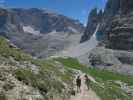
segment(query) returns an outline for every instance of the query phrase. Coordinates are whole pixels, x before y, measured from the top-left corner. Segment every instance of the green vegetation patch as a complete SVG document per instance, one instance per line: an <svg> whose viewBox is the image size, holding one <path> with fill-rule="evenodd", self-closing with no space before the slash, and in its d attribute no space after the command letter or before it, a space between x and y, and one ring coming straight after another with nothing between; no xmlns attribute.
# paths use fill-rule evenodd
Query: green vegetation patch
<svg viewBox="0 0 133 100"><path fill-rule="evenodd" d="M129 85L133 85L133 77L131 76L121 74L109 71L105 70L93 69L88 69L88 73L94 77L98 80L101 79L103 81L110 81L108 80L118 81L118 80L128 84Z"/></svg>
<svg viewBox="0 0 133 100"><path fill-rule="evenodd" d="M41 91L39 92L44 95L44 98L47 97L45 94L49 92L51 95L56 93L57 94L62 96L63 95L68 95L63 91L65 88L64 83L71 87L73 80L73 72L70 70L66 68L64 68L64 65L57 64L55 60L36 59L35 59L31 56L30 55L25 53L19 49L14 47L14 46L9 43L4 37L0 37L0 63L4 63L6 66L6 64L14 66L14 67L17 66L17 67L13 69L11 73L20 81L24 83L23 84L31 86ZM14 85L12 84L6 84L2 87L7 91L14 88ZM33 63L33 65L35 65L37 69L37 72L33 71L32 70L31 68ZM1 95L0 100L5 100L1 98L5 98L2 96ZM32 65L26 65L28 64L30 64ZM19 66L20 64L20 68ZM29 67L27 66L31 66Z"/></svg>
<svg viewBox="0 0 133 100"><path fill-rule="evenodd" d="M100 96L102 100L131 100L131 97L126 93L122 90L121 90L119 85L115 84L114 82L110 83L110 81L115 81L119 80L120 81L128 84L129 85L133 85L133 78L130 76L120 74L113 72L112 72L105 70L101 70L93 68L89 68L84 65L80 64L78 60L74 58L56 58L52 60L36 59L34 59L29 55L16 48L14 48L10 47L9 43L2 37L0 37L0 56L9 59L7 58L13 57L14 59L15 60L20 62L27 61L28 61L37 66L38 66L39 70L39 72L37 73L35 73L29 69L19 68L15 70L14 74L17 79L27 85L33 86L33 87L38 89L43 94L49 92L52 88L55 92L56 93L62 93L62 91L65 87L64 88L63 82L64 82L70 85L73 81L73 72L69 69L73 68L74 69L80 70L85 73L89 74L96 79L96 81L100 83L100 84L104 84L103 87L100 86L96 84L95 83L91 84L92 89ZM0 95L0 100L6 100L6 98L4 95ZM57 61L61 63L62 63L62 67L55 62ZM7 84L5 88L13 88Z"/></svg>
<svg viewBox="0 0 133 100"><path fill-rule="evenodd" d="M32 72L30 68L28 69L22 68L18 68L14 73L15 77L20 81L22 81L24 84L33 86L35 88L39 89L41 93L46 93L52 89L54 89L54 91L59 92L61 93L64 88L63 82L70 84L71 84L73 79L72 80L72 75L71 70L69 73L69 70L65 69L64 66L62 66L62 71L58 66L59 65L54 62L56 61L51 60L37 59L33 59L32 56L29 55L25 53L19 49L12 46L4 37L0 37L0 54L1 62L5 61L6 59L11 65L11 63L15 64L9 59L12 58L16 61L20 62L20 64L24 64L24 61L29 62L37 66L38 66L39 71L36 75L34 72ZM10 88L9 85L7 85L3 87L9 89ZM63 69L64 68L64 71Z"/></svg>
<svg viewBox="0 0 133 100"><path fill-rule="evenodd" d="M65 65L66 67L75 69L80 70L85 73L89 74L94 77L97 81L101 80L102 81L114 80L118 80L126 83L129 85L133 85L133 77L131 76L121 74L105 70L102 70L94 68L89 68L84 65L80 64L78 60L74 58L55 58L54 60L58 61Z"/></svg>
<svg viewBox="0 0 133 100"><path fill-rule="evenodd" d="M60 62L67 67L79 70L84 70L82 69L87 68L85 66L80 63L77 59L73 58L64 58L58 57L60 58L55 58L53 59Z"/></svg>
<svg viewBox="0 0 133 100"><path fill-rule="evenodd" d="M27 54L22 52L21 50L16 48L10 47L10 44L4 39L6 38L0 37L0 55L6 57L6 58L13 57L15 60L20 61L26 61L31 59L31 56Z"/></svg>
<svg viewBox="0 0 133 100"><path fill-rule="evenodd" d="M26 85L30 85L34 87L35 88L39 89L41 93L47 93L49 89L50 90L51 88L55 88L54 89L59 91L57 92L61 92L63 85L62 86L61 82L58 81L53 79L52 81L50 74L51 73L46 72L42 70L39 70L41 71L37 74L36 74L33 72L27 69L18 69L15 71L15 75L16 77L19 81L23 81Z"/></svg>
<svg viewBox="0 0 133 100"><path fill-rule="evenodd" d="M121 89L121 88L116 85L112 83L110 84L111 83L106 83L105 82L104 87L102 87L94 83L91 83L91 87L101 99L102 100L132 100L132 97L130 96L122 90Z"/></svg>
<svg viewBox="0 0 133 100"><path fill-rule="evenodd" d="M24 68L18 69L16 70L15 73L16 78L20 81L21 81L27 85L30 85L40 90L41 93L46 93L52 89L54 89L55 92L62 93L62 90L66 87L63 84L63 82L68 83L66 84L71 85L73 81L73 73L70 71L66 69L65 68L62 72L61 69L59 69L57 64L54 63L56 62L52 60L36 59L32 59L32 63L38 66L39 70L39 72L37 73L32 72L31 69L22 69Z"/></svg>
<svg viewBox="0 0 133 100"><path fill-rule="evenodd" d="M89 68L79 63L77 59L71 58L58 58L54 59L54 60L58 61L63 64L67 67L69 68L73 68L78 70L82 70L81 71L90 75L96 79L96 80L99 84L91 83L91 87L97 94L101 99L102 100L132 100L132 97L125 92L120 88L120 85L115 83L115 81L120 81L132 86L133 84L133 78L132 76L124 75L109 71L105 70L102 70L94 68ZM102 85L99 85L100 83Z"/></svg>
<svg viewBox="0 0 133 100"><path fill-rule="evenodd" d="M66 83L71 84L73 80L73 72L70 70L64 67L64 65L60 68L58 64L56 64L54 60L50 60L40 59L34 59L36 60L32 60L32 63L38 66L40 66L40 69L41 73L46 72L46 71L50 73L51 74L52 73L56 76L62 78L60 79Z"/></svg>
<svg viewBox="0 0 133 100"><path fill-rule="evenodd" d="M7 100L6 96L2 94L0 94L0 100Z"/></svg>

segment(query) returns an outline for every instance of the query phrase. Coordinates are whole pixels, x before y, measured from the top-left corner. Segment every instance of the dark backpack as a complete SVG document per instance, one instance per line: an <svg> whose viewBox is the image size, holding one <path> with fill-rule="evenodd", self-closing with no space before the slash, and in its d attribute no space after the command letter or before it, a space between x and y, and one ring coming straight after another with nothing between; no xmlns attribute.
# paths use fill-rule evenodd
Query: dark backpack
<svg viewBox="0 0 133 100"><path fill-rule="evenodd" d="M77 78L79 79L76 80L77 86L81 86L81 79Z"/></svg>

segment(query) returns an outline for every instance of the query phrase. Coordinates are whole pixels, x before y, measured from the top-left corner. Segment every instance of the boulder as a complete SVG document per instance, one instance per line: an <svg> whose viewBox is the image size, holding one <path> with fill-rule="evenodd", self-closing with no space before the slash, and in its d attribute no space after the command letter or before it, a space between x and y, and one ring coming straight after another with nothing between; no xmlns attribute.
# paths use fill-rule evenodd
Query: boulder
<svg viewBox="0 0 133 100"><path fill-rule="evenodd" d="M114 54L113 50L102 48L104 47L98 47L94 49L90 52L89 59L90 63L93 65L99 65L108 66L117 65L121 65L121 61L120 63L119 58L118 60Z"/></svg>

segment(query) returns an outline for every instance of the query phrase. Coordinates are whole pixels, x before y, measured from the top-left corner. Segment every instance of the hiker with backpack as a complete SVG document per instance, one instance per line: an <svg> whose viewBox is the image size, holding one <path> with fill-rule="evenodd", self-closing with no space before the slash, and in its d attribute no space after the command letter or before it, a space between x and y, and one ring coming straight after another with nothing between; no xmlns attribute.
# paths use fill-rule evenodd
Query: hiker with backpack
<svg viewBox="0 0 133 100"><path fill-rule="evenodd" d="M77 92L81 92L81 79L79 75L76 80L77 90Z"/></svg>
<svg viewBox="0 0 133 100"><path fill-rule="evenodd" d="M90 84L91 80L89 79L87 75L83 76L85 77L85 83L89 91L90 87Z"/></svg>

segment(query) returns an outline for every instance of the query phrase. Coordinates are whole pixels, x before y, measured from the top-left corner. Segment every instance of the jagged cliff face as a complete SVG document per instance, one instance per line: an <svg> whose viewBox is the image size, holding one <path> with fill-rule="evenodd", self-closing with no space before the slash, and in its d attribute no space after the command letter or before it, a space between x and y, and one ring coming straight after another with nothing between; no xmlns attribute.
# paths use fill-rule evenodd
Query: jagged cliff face
<svg viewBox="0 0 133 100"><path fill-rule="evenodd" d="M107 40L106 47L113 49L117 49L128 50L132 50L133 48L133 33L132 35L133 31L133 26L132 28L133 22L133 15L131 14L129 15L128 15L121 17L114 17L116 18L112 19L111 26L109 28L108 32L105 34L107 35L106 40Z"/></svg>
<svg viewBox="0 0 133 100"><path fill-rule="evenodd" d="M104 18L107 17L105 18L112 17L113 17L117 15L127 15L133 11L133 1L131 0L108 0L105 7L103 16Z"/></svg>
<svg viewBox="0 0 133 100"><path fill-rule="evenodd" d="M80 42L84 42L90 39L94 32L97 26L97 23L101 20L102 16L102 11L101 11L98 13L96 8L92 9L92 11L90 13L89 18L88 16L88 21L87 26L84 32L84 35L82 37Z"/></svg>
<svg viewBox="0 0 133 100"><path fill-rule="evenodd" d="M79 43L82 32L83 34L84 29L83 25L78 21L56 13L51 11L34 8L28 9L17 8L14 8L10 9L0 9L0 35L1 35L7 38L12 42L18 47L31 54L37 57L47 57L53 55L58 51L60 51L67 47L67 46L77 44L75 43Z"/></svg>
<svg viewBox="0 0 133 100"><path fill-rule="evenodd" d="M133 1L131 0L120 0L116 1L118 0L114 1L114 4L118 4L113 7L112 6L112 11L115 8L117 8L115 14L114 12L112 16L111 17L113 18L108 18L107 22L108 21L110 21L109 25L106 24L104 28L108 30L103 33L106 35L105 40L107 41L106 43L106 47L113 49L131 50L133 49L133 34L132 36L133 29L132 24L133 26L133 13L132 15L133 9ZM105 11L107 11L108 13L108 11L107 7Z"/></svg>
<svg viewBox="0 0 133 100"><path fill-rule="evenodd" d="M128 14L133 11L133 1L131 0L120 0L120 7L122 14Z"/></svg>
<svg viewBox="0 0 133 100"><path fill-rule="evenodd" d="M108 0L103 14L102 13L102 17L100 20L97 16L97 20L96 24L92 19L88 19L92 21L89 21L85 32L83 36L84 37L87 39L82 38L81 40L89 40L93 33L94 32L90 32L90 31L94 25L94 29L97 27L95 26L98 22L100 23L100 27L99 32L104 34L103 35L102 37L104 37L99 41L103 41L107 48L116 49L128 50L132 50L133 48L133 30L133 1L131 0ZM90 26L91 24L91 28Z"/></svg>
<svg viewBox="0 0 133 100"><path fill-rule="evenodd" d="M119 13L120 5L120 1L122 0L108 0L106 5L105 8L104 12L104 16L113 16L118 13Z"/></svg>
<svg viewBox="0 0 133 100"><path fill-rule="evenodd" d="M11 24L18 25L22 26L20 25L28 26L30 25L35 28L35 29L41 31L39 32L43 34L48 33L54 30L56 30L58 32L73 32L73 30L68 27L71 27L75 29L79 32L80 32L84 31L82 30L83 26L78 22L79 21L73 20L62 15L57 14L53 12L51 12L47 10L43 10L35 8L27 9L18 9L17 8L9 10L9 16Z"/></svg>

